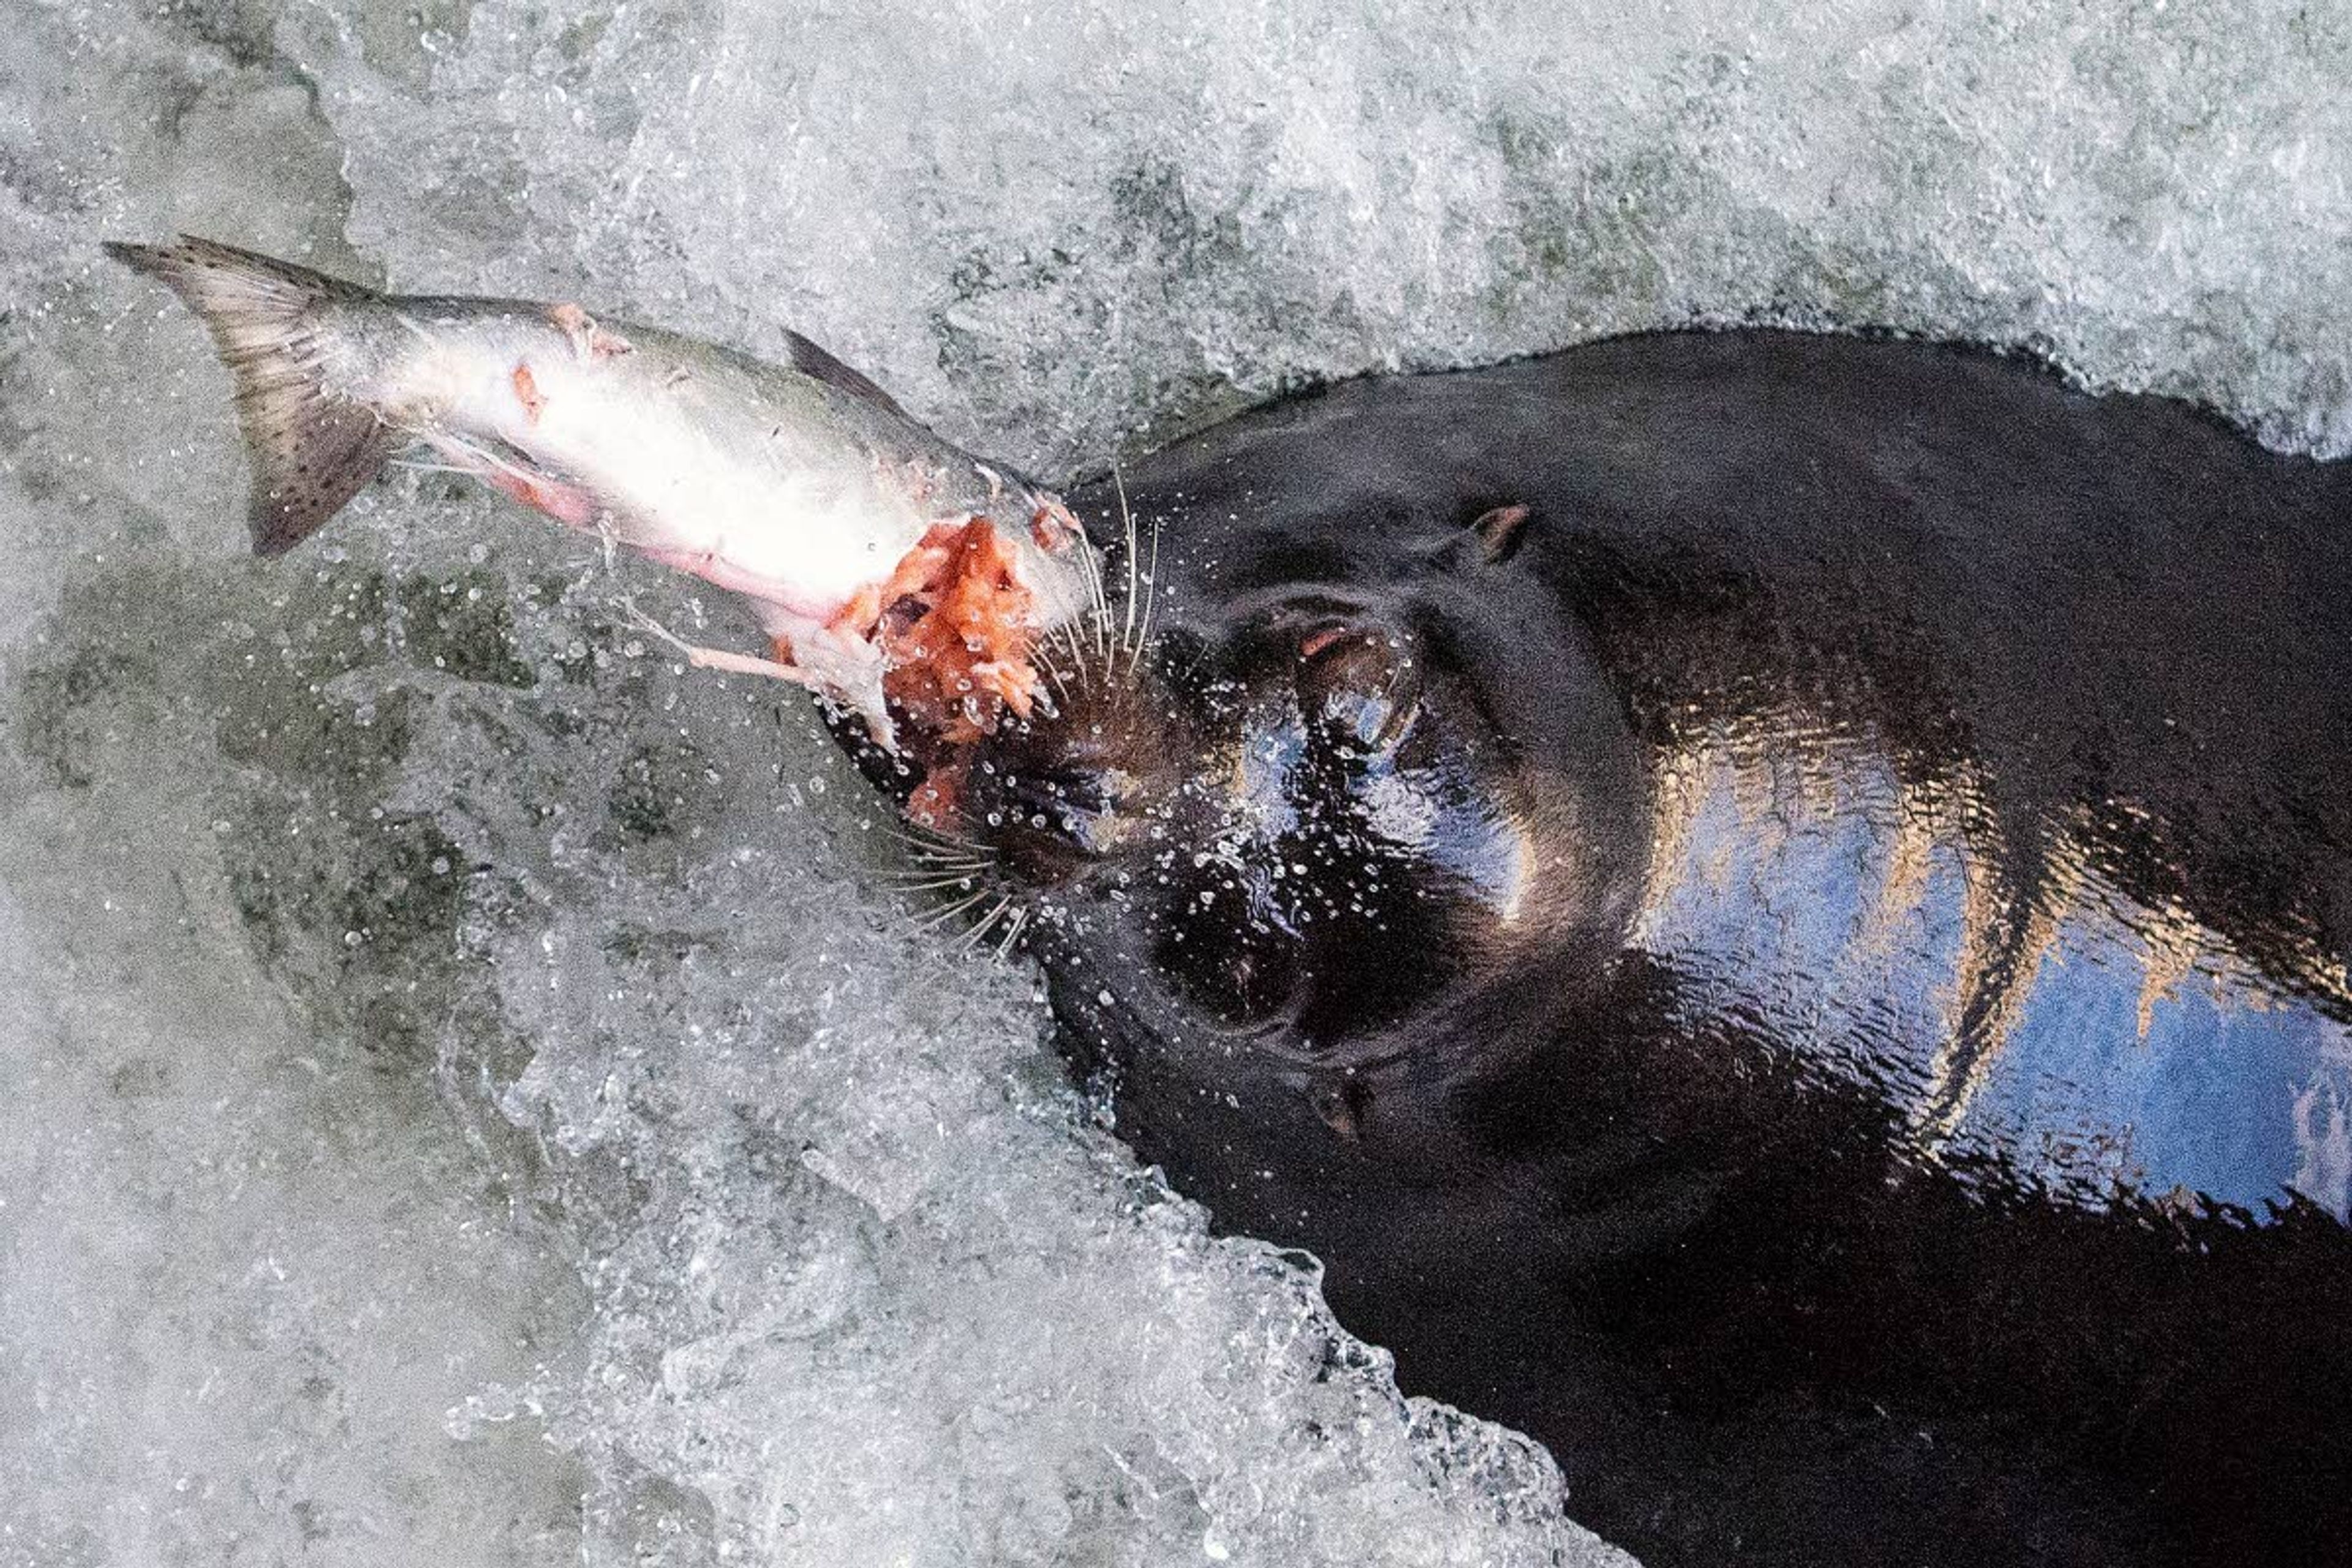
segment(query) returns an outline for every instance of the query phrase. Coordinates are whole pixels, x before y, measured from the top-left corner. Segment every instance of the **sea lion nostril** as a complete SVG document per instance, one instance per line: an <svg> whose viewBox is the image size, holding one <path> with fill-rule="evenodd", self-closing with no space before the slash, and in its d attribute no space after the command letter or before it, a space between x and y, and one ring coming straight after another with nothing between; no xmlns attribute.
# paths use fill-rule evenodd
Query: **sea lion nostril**
<svg viewBox="0 0 2352 1568"><path fill-rule="evenodd" d="M1039 849L1064 856L1072 851L1090 858L1108 854L1123 840L1120 809L1131 780L1117 770L1086 766L1047 767L984 770L974 781L972 805L982 821Z"/></svg>
<svg viewBox="0 0 2352 1568"><path fill-rule="evenodd" d="M1011 792L1016 800L1047 816L1066 821L1071 817L1097 816L1111 810L1114 801L1108 781L1099 773L1089 770L1075 770L1059 773L1024 776L1012 782Z"/></svg>

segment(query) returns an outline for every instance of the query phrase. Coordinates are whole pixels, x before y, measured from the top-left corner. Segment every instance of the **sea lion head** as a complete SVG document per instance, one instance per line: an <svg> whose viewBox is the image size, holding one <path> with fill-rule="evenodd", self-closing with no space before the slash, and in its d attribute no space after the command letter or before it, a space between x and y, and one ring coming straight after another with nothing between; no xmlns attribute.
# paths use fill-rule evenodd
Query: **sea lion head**
<svg viewBox="0 0 2352 1568"><path fill-rule="evenodd" d="M1426 1018L1532 962L1598 970L1621 948L1648 853L1643 774L1617 703L1552 595L1513 577L1475 530L1463 551L1437 551L1403 574L1242 571L1191 579L1142 632L1118 616L1099 637L1079 631L1049 650L1045 701L930 770L908 795L912 818L986 863L1027 933L1084 961L1152 1031L1244 1035L1277 1052L1325 1062L1384 1058L1426 1032Z"/></svg>

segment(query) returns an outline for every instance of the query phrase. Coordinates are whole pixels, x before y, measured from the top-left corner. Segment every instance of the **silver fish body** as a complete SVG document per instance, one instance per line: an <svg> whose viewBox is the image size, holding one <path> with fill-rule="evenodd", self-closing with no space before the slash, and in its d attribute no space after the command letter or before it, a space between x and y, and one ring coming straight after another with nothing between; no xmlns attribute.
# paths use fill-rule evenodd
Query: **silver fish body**
<svg viewBox="0 0 2352 1568"><path fill-rule="evenodd" d="M892 731L881 685L892 655L880 631L881 600L940 531L986 522L1012 585L1004 613L1023 625L991 631L1014 645L1084 613L1098 567L1088 543L1054 497L967 455L914 421L872 384L795 333L791 364L776 364L655 328L596 321L576 305L380 294L211 241L184 240L168 247L109 247L117 258L169 283L205 321L237 382L240 411L256 468L253 538L263 554L289 549L336 511L401 444L413 443L528 504L743 596L784 658L732 660L788 676L866 715L879 739Z"/></svg>

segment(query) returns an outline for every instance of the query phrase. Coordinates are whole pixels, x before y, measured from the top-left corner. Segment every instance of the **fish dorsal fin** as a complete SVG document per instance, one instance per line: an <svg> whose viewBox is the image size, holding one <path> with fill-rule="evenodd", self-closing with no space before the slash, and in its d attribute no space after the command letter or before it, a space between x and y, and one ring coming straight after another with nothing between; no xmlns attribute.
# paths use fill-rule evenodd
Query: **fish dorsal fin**
<svg viewBox="0 0 2352 1568"><path fill-rule="evenodd" d="M893 398L870 379L802 334L788 331L786 334L794 369L843 392L872 403L902 418L909 417Z"/></svg>

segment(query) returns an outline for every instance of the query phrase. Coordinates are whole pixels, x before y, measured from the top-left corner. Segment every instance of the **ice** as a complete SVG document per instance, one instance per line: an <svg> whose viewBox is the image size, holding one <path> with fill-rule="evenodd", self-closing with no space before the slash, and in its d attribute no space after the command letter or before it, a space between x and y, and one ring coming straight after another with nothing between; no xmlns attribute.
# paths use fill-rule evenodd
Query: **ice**
<svg viewBox="0 0 2352 1568"><path fill-rule="evenodd" d="M1486 362L1613 331L1706 319L1869 324L2036 347L2089 383L2193 395L2292 448L2351 451L2352 27L2321 8L1891 4L1444 7L872 5L314 4L20 5L0 31L0 1563L1582 1563L1609 1556L1562 1515L1549 1458L1517 1436L1397 1394L1384 1358L1330 1323L1309 1260L1214 1237L1092 1121L1051 1057L1032 976L922 932L876 876L898 852L799 703L633 646L623 594L686 626L705 607L682 590L430 475L378 487L328 537L274 564L242 558L242 476L222 377L176 305L98 260L94 241L194 228L397 287L562 297L773 351L793 325L865 368L954 439L1052 476L1096 466L1307 378Z"/></svg>

